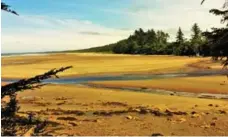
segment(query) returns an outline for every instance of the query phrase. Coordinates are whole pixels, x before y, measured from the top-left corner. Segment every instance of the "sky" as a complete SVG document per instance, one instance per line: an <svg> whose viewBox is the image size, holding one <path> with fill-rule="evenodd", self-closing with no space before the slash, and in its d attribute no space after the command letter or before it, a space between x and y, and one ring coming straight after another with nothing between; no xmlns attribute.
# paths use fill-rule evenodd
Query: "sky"
<svg viewBox="0 0 228 137"><path fill-rule="evenodd" d="M133 34L135 29L142 28L146 31L149 29L162 30L170 34L170 40L174 40L178 27L181 27L184 33L187 38L191 36L191 27L194 23L198 23L202 30L210 29L212 27L221 27L225 25L220 23L220 17L210 14L209 11L212 8L221 8L224 0L208 0L202 5L200 5L201 0L1 0L12 7L10 8L14 10L20 15L18 16L1 11L1 47L2 53L30 52L53 51L68 50L83 49L91 47L101 46L119 41L119 40L127 38L129 35Z"/></svg>

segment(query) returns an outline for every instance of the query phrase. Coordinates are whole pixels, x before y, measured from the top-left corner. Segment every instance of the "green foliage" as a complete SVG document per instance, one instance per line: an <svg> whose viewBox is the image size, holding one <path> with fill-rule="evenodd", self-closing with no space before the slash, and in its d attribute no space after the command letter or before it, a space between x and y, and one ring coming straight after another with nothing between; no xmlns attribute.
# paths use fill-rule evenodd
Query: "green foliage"
<svg viewBox="0 0 228 137"><path fill-rule="evenodd" d="M217 60L219 56L220 57L222 58L226 57L226 59L223 64L225 66L223 67L228 66L228 46L227 48L228 42L228 27L227 29L228 23L228 1L226 0L225 1L222 9L211 9L210 12L217 16L222 16L221 22L224 23L226 23L226 27L224 28L212 28L212 31L210 32L206 31L205 33L204 31L204 36L206 36L208 40L207 45L207 47L210 47L210 51L211 51L212 58ZM205 1L206 0L203 0L202 3Z"/></svg>
<svg viewBox="0 0 228 137"><path fill-rule="evenodd" d="M191 38L190 42L191 40L191 45L194 47L192 47L194 51L196 54L200 54L199 50L200 46L204 44L203 37L202 38L202 33L197 23L196 23L192 26L192 30L191 28L193 34L192 34Z"/></svg>
<svg viewBox="0 0 228 137"><path fill-rule="evenodd" d="M192 29L191 29L193 33L192 36L191 41L193 42L197 42L201 41L201 31L197 23L195 23L192 27Z"/></svg>
<svg viewBox="0 0 228 137"><path fill-rule="evenodd" d="M171 43L169 47L172 47L172 52L173 50L172 54L182 56L191 56L196 55L196 51L195 53L194 48L191 42L192 41L187 41L185 38L183 33L180 27L179 27L176 37L176 41Z"/></svg>
<svg viewBox="0 0 228 137"><path fill-rule="evenodd" d="M18 111L19 107L17 106L16 93L11 93L13 94L9 94L10 100L7 104L6 101L4 104L2 101L1 108L1 135L4 136L16 136L16 128L15 117L15 113ZM19 15L16 12L8 8L10 7L10 6L2 2L1 3L1 10L17 15ZM3 90L0 92L4 92ZM2 95L1 98L3 98Z"/></svg>
<svg viewBox="0 0 228 137"><path fill-rule="evenodd" d="M184 35L180 27L179 27L176 38L176 42L180 44L183 44L184 42Z"/></svg>
<svg viewBox="0 0 228 137"><path fill-rule="evenodd" d="M228 20L227 13L228 15L228 10L227 9L223 10L215 9L211 9L210 12L211 13L217 16L222 16L222 18L221 22L224 23ZM227 25L228 25L228 24L227 23Z"/></svg>
<svg viewBox="0 0 228 137"><path fill-rule="evenodd" d="M228 46L227 48L228 40L228 31L227 27L218 29L212 27L212 31L210 32L207 31L202 33L202 32L196 22L191 28L192 34L190 41L184 38L184 34L180 27L177 33L175 42L168 42L168 34L162 31L157 31L157 32L152 29L146 32L142 29L136 30L129 38L125 39L113 44L107 45L108 47L104 46L96 48L86 49L94 52L100 51L111 51L118 54L167 54L193 56L197 55L204 56L213 56L213 58L223 57L227 57L227 62L223 63L228 65ZM218 9L213 9L209 12L218 16L222 16L222 22L224 23L228 21L228 1L225 1L224 5L222 10ZM201 4L203 4L205 0L202 0Z"/></svg>
<svg viewBox="0 0 228 137"><path fill-rule="evenodd" d="M182 32L181 28L179 28L176 36L176 41L174 42L168 42L169 36L169 34L160 30L156 31L152 29L145 31L142 29L135 30L134 34L129 36L128 38L117 42L118 43L111 44L104 46L87 49L75 51L78 52L106 52L120 54L131 54L158 55L169 55L174 54L172 55L186 56L203 55L201 56L208 55L210 54L208 46L205 45L208 41L206 37L202 36L202 33L198 25L195 23L192 28L192 36L190 40L189 41L184 37L184 33ZM204 54L204 49L207 49Z"/></svg>
<svg viewBox="0 0 228 137"><path fill-rule="evenodd" d="M16 131L15 114L19 109L19 107L17 105L16 94L12 94L11 96L10 94L10 101L7 103L3 103L1 106L1 135L4 136L14 136L16 135Z"/></svg>
<svg viewBox="0 0 228 137"><path fill-rule="evenodd" d="M129 54L163 54L165 53L164 50L168 44L168 39L169 35L166 33L162 31L157 31L156 33L153 29L146 31L148 32L144 32L144 30L140 28L140 29L135 31L133 35L132 35L127 39L120 41L114 44L113 51L114 53Z"/></svg>
<svg viewBox="0 0 228 137"><path fill-rule="evenodd" d="M175 55L180 55L178 56L183 55L184 55L185 51L184 51L186 47L185 48L186 44L185 46L185 40L184 35L180 27L179 27L176 37L176 42L174 42L172 43L173 51L174 56Z"/></svg>
<svg viewBox="0 0 228 137"><path fill-rule="evenodd" d="M15 11L10 9L10 6L6 4L3 2L1 2L1 10L3 10L10 13L17 15L19 14Z"/></svg>
<svg viewBox="0 0 228 137"><path fill-rule="evenodd" d="M59 69L53 69L43 74L27 79L23 79L16 82L5 85L1 87L1 99L8 96L10 97L10 101L8 102L6 102L2 101L1 108L1 135L4 136L16 136L16 131L17 133L16 127L16 123L18 119L16 115L16 113L19 109L18 105L17 107L16 93L27 89L34 89L39 88L45 85L46 84L41 84L42 80L44 80L53 77L51 76L56 76L54 77L58 78L57 73L62 72L68 69L72 68L72 66L66 66L68 67L63 67Z"/></svg>
<svg viewBox="0 0 228 137"><path fill-rule="evenodd" d="M79 50L67 51L65 52L80 52L78 53L83 52L93 52L108 53L112 53L112 50L114 45L112 44L107 45L98 47L97 47L86 49Z"/></svg>

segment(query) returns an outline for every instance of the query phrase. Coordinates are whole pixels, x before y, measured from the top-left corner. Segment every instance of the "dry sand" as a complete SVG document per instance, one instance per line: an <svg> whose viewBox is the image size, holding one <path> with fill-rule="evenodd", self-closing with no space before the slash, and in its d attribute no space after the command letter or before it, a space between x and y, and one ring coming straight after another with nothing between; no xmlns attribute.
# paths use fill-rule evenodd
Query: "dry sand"
<svg viewBox="0 0 228 137"><path fill-rule="evenodd" d="M140 56L136 55L134 56L130 55L94 54L84 54L77 53L73 54L55 54L35 56L24 56L2 57L2 78L25 78L33 76L39 74L41 74L49 70L54 68L58 68L64 66L73 66L73 68L59 75L62 76L79 76L84 75L107 74L117 74L140 73L161 73L170 72L185 71L191 69L185 65L197 62L203 60L208 60L208 58L195 58L171 56Z"/></svg>
<svg viewBox="0 0 228 137"><path fill-rule="evenodd" d="M129 92L115 90L95 89L82 86L64 85L50 85L44 87L40 90L20 92L18 96L21 108L19 114L24 115L22 114L32 111L38 113L40 118L47 119L56 123L54 124L49 124L40 135L150 135L153 133L160 133L166 135L228 135L227 128L228 130L228 118L227 120L228 105L227 101L219 100L202 99L182 97L159 95L143 93ZM129 110L129 108L136 108L139 107L165 112L166 109L176 111L186 112L188 115L160 116L156 116L149 113L145 114L135 113L130 112L118 114L114 114L110 116L102 115L93 115L91 114L98 111L105 112L119 112ZM79 116L78 112L89 112L91 113ZM68 110L74 110L73 113L69 113ZM221 111L225 111L224 115Z"/></svg>
<svg viewBox="0 0 228 137"><path fill-rule="evenodd" d="M117 87L130 88L144 88L160 89L174 91L186 92L201 93L209 93L224 94L228 94L228 81L226 76L203 76L201 77L194 77L174 78L170 78L151 80L141 80L121 81L105 81L93 82L89 82L93 85L108 87L113 88Z"/></svg>

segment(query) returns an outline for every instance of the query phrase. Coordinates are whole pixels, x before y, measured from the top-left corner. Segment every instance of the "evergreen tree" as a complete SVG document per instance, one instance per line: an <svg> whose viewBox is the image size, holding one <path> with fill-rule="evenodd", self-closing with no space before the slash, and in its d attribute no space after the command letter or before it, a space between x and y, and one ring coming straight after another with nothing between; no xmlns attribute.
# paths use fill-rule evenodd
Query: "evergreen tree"
<svg viewBox="0 0 228 137"><path fill-rule="evenodd" d="M209 39L209 43L212 48L212 52L213 59L218 59L218 57L226 57L226 61L224 61L224 66L227 66L228 64L228 30L228 1L226 0L225 1L225 2L222 9L211 9L210 12L211 13L215 14L217 16L222 16L222 20L221 18L222 23L226 23L226 27L224 28L212 28L214 29L210 32L206 32L204 33L207 38ZM202 3L205 1L206 0L203 0Z"/></svg>
<svg viewBox="0 0 228 137"><path fill-rule="evenodd" d="M176 38L176 42L180 44L183 44L184 42L184 35L180 27L179 27Z"/></svg>
<svg viewBox="0 0 228 137"><path fill-rule="evenodd" d="M199 50L200 44L201 46L203 41L202 40L202 36L201 31L197 23L196 23L192 26L192 30L191 28L193 35L192 33L191 40L191 44L193 47L191 48L193 48L195 53L198 54L199 54Z"/></svg>
<svg viewBox="0 0 228 137"><path fill-rule="evenodd" d="M53 69L45 73L31 78L19 80L19 81L5 85L1 87L1 99L6 98L4 97L9 96L10 98L9 102L6 102L2 101L1 108L1 135L4 136L16 136L16 131L17 133L16 125L17 127L19 117L16 114L16 113L19 109L18 105L17 107L17 102L16 98L17 92L29 89L34 89L39 88L45 85L46 84L41 84L42 80L48 79L54 76L58 78L57 73L62 72L68 69L72 68L72 66L67 66L69 67L63 67L59 69ZM26 124L30 124L32 123L28 123ZM27 123L22 123L25 124Z"/></svg>
<svg viewBox="0 0 228 137"><path fill-rule="evenodd" d="M143 29L141 27L140 29L135 31L134 37L137 41L137 44L141 46L143 46L144 45L146 41L145 37L145 33Z"/></svg>
<svg viewBox="0 0 228 137"><path fill-rule="evenodd" d="M157 31L156 36L156 42L155 46L156 44L157 54L164 54L165 53L164 49L165 51L168 42L167 42L169 37L168 33L166 33L162 31Z"/></svg>
<svg viewBox="0 0 228 137"><path fill-rule="evenodd" d="M1 106L1 135L4 136L16 136L16 134L17 130L16 127L18 123L18 118L16 114L17 111L19 110L18 101L16 100L17 92L28 89L32 89L39 88L45 84L39 84L43 81L42 80L50 78L55 75L58 79L57 73L62 72L70 68L72 68L72 66L67 66L69 67L63 67L59 69L53 69L41 75L38 75L32 78L27 79L23 79L17 82L12 83L5 85L1 87L1 99L5 98L7 96L11 97L9 98L11 99L7 102L2 101ZM18 15L15 11L11 10L8 5L2 2L1 3L1 10L3 10L9 12L13 14Z"/></svg>
<svg viewBox="0 0 228 137"><path fill-rule="evenodd" d="M185 40L184 39L184 35L180 27L179 27L176 37L176 42L174 43L173 44L174 49L173 47L174 51L172 52L176 55L183 55L183 52L182 52L184 48L184 44Z"/></svg>
<svg viewBox="0 0 228 137"><path fill-rule="evenodd" d="M192 40L198 41L196 40L201 40L201 31L197 23L195 23L192 27L192 29L191 29L193 33L192 36Z"/></svg>
<svg viewBox="0 0 228 137"><path fill-rule="evenodd" d="M139 49L139 45L138 47L137 42L133 41L129 41L128 46L128 54L137 54Z"/></svg>
<svg viewBox="0 0 228 137"><path fill-rule="evenodd" d="M19 107L17 106L16 93L14 93L9 95L10 99L10 101L6 103L3 103L2 101L1 108L1 135L6 136L15 136L16 134L16 128L15 117L15 113L18 111ZM1 10L17 15L19 15L16 12L8 8L11 7L3 2L1 2ZM4 90L0 91L3 92L4 92ZM3 96L0 97L3 98Z"/></svg>
<svg viewBox="0 0 228 137"><path fill-rule="evenodd" d="M10 6L6 4L3 2L1 2L1 10L3 10L7 12L9 12L13 14L18 15L16 11L10 9Z"/></svg>
<svg viewBox="0 0 228 137"><path fill-rule="evenodd" d="M150 30L148 30L147 33L147 43L153 44L151 43L155 42L156 38L156 32L152 29Z"/></svg>

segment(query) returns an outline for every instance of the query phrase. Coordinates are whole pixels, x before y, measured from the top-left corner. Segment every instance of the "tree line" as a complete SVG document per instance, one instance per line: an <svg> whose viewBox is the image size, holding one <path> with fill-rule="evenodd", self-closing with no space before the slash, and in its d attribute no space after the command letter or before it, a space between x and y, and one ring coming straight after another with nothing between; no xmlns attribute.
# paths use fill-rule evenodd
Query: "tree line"
<svg viewBox="0 0 228 137"><path fill-rule="evenodd" d="M168 42L169 34L160 30L158 31L153 30L155 29L151 29L145 32L143 29L136 30L133 35L129 36L129 38L120 41L114 44L112 49L113 53L126 54L137 54L154 55L152 54L161 55L168 55L191 56L201 55L202 56L208 56L211 54L210 51L209 46L207 46L207 39L203 34L200 28L196 22L192 27L191 32L192 30L192 34L190 39L185 38L184 34L181 28L179 28L177 33L176 36L176 40L172 42Z"/></svg>
<svg viewBox="0 0 228 137"><path fill-rule="evenodd" d="M155 30L151 29L146 32L142 29L136 30L133 35L128 38L115 43L103 46L92 48L73 51L74 52L109 52L120 54L148 54L146 55L155 54L160 54L186 56L211 56L213 60L217 60L220 58L225 60L223 63L224 66L228 66L228 30L227 26L228 16L228 1L225 1L223 5L222 9L211 9L209 12L217 16L222 16L221 22L226 24L226 26L222 28L211 28L211 31L202 32L199 27L196 23L191 27L192 34L190 39L185 39L183 31L179 28L176 36L176 40L172 42L168 42L169 35L163 31L159 31L155 32ZM201 3L202 5L206 0L202 0Z"/></svg>

